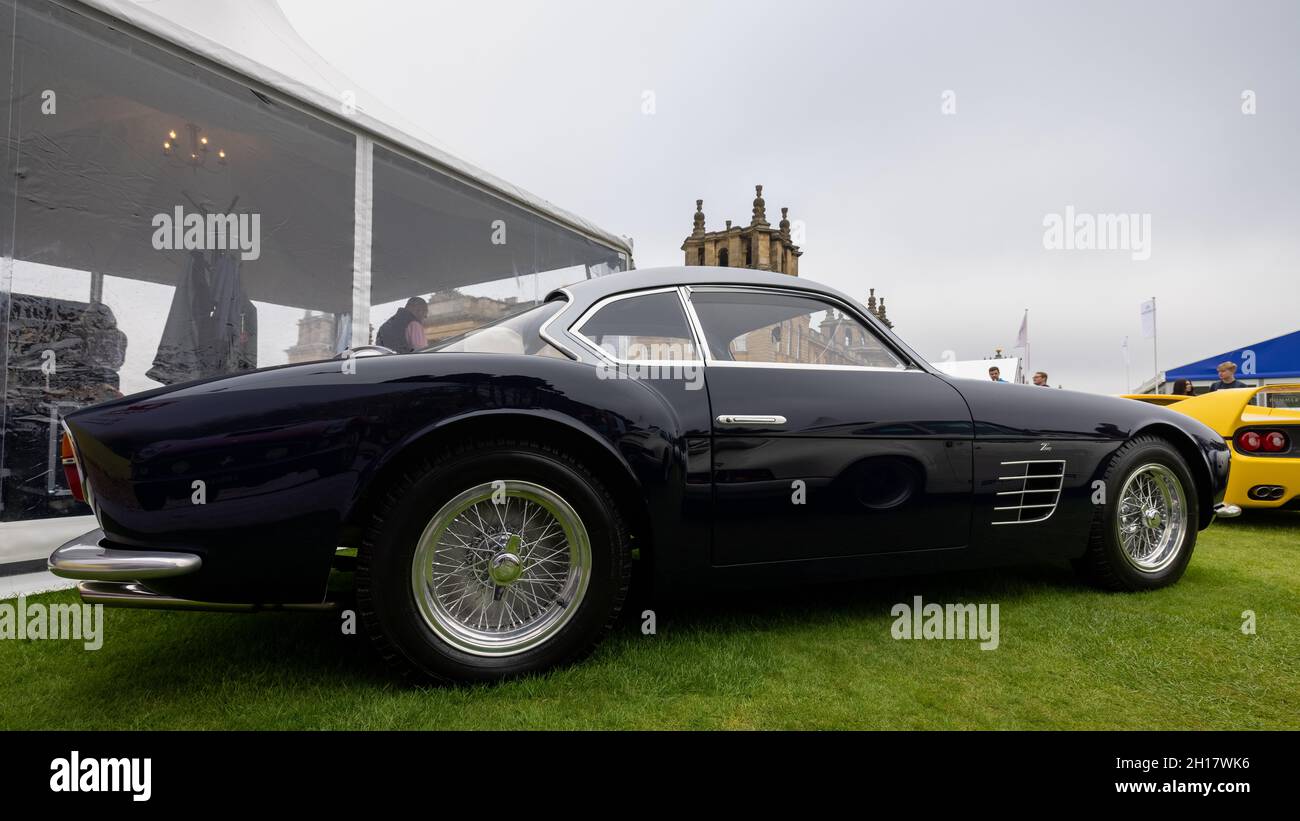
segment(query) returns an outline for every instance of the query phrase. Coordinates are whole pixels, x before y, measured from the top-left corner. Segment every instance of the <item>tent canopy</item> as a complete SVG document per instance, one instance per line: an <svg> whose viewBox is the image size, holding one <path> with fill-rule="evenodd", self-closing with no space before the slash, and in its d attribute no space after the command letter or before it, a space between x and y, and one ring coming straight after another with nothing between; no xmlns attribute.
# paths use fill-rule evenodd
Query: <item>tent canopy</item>
<svg viewBox="0 0 1300 821"><path fill-rule="evenodd" d="M17 198L0 198L0 226L16 226L13 257L26 262L165 285L175 284L188 265L188 253L177 245L158 245L154 220L160 215L177 225L185 213L243 213L257 220L259 253L248 257L243 287L254 301L341 314L355 309L354 262L368 279L372 305L459 287L506 281L543 271L569 278L532 287L535 291L625 266L629 243L455 158L426 140L392 125L398 119L335 70L298 37L274 0L155 0L151 2L62 0L58 5L22 6L16 18L0 20L0 36L15 31L20 66L12 104L39 104L43 88L58 88L58 116L24 117L9 138L15 145ZM359 185L358 134L375 137L370 185ZM359 189L372 192L363 207L355 196ZM196 54L215 70L195 69ZM510 229L494 241L493 225Z"/></svg>
<svg viewBox="0 0 1300 821"><path fill-rule="evenodd" d="M457 157L329 64L298 34L274 0L81 0L84 4L283 93L322 114L345 121L353 127L416 156L471 183L581 233L587 237L631 256L632 250L629 241Z"/></svg>
<svg viewBox="0 0 1300 821"><path fill-rule="evenodd" d="M1222 362L1231 361L1238 365L1238 376L1257 378L1287 378L1300 377L1300 330L1210 357L1165 371L1165 379L1217 380L1217 366Z"/></svg>

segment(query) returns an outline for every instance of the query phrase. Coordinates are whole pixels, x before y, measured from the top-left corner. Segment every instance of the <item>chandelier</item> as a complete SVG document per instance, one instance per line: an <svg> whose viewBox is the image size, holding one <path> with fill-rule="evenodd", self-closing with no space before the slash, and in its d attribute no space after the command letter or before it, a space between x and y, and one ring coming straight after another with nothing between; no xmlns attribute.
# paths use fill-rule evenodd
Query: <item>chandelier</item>
<svg viewBox="0 0 1300 821"><path fill-rule="evenodd" d="M205 167L211 155L210 139L205 135L201 134L198 126L191 123L184 127L186 134L182 136L188 140L188 146L181 146L177 130L173 129L169 130L163 144L164 156L175 157L196 168ZM216 163L223 166L227 165L227 153L223 148L215 151Z"/></svg>

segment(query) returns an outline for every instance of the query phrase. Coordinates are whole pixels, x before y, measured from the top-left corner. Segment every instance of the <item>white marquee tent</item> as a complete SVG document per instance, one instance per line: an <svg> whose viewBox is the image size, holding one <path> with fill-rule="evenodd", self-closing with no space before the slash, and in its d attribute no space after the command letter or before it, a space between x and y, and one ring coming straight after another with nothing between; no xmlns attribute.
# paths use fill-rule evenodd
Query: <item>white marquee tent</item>
<svg viewBox="0 0 1300 821"><path fill-rule="evenodd" d="M17 67L5 90L10 128L0 150L11 186L0 199L0 323L6 340L27 340L4 348L5 406L0 428L0 564L44 556L60 539L89 529L86 517L76 515L46 462L57 433L57 414L109 395L155 387L164 330L194 264L191 251L151 244L152 218L185 211L258 215L261 226L261 252L240 266L240 340L256 353L245 367L284 364L292 347L318 342L302 333L306 322L324 317L331 323L328 352L369 342L372 329L408 297L469 288L495 299L532 299L558 285L632 266L631 242L459 158L383 105L328 63L299 36L274 0L0 0L0 63ZM87 334L70 339L67 327L94 314L118 349L106 356ZM63 345L57 386L39 379L38 349L56 339ZM490 243L488 227L500 218L510 221L510 244ZM44 110L46 93L57 93L57 109Z"/></svg>

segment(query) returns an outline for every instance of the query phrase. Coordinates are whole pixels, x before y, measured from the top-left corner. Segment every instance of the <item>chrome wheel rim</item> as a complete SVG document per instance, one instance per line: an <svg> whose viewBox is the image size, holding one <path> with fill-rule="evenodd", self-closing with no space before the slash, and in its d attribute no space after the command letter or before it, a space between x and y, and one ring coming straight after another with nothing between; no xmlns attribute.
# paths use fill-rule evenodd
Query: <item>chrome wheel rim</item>
<svg viewBox="0 0 1300 821"><path fill-rule="evenodd" d="M591 570L591 549L586 530L575 508L552 490L530 482L505 480L477 485L457 495L434 514L421 535L413 558L412 580L415 599L424 620L439 637L460 650L476 655L503 656L522 652L543 643L563 629L579 607L586 592Z"/></svg>
<svg viewBox="0 0 1300 821"><path fill-rule="evenodd" d="M1168 567L1180 554L1188 530L1188 512L1185 493L1181 482L1169 467L1157 463L1148 463L1131 472L1120 490L1116 523L1117 534L1122 553L1131 566L1144 573L1154 573Z"/></svg>

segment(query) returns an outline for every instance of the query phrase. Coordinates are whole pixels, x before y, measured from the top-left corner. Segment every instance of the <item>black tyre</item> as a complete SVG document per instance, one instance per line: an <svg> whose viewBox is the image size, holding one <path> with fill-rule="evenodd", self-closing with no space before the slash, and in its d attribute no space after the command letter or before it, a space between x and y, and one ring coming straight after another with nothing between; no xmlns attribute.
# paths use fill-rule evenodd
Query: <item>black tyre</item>
<svg viewBox="0 0 1300 821"><path fill-rule="evenodd" d="M1105 504L1099 505L1093 521L1088 550L1074 565L1089 582L1106 589L1132 591L1166 587L1181 578L1192 555L1197 537L1199 507L1195 483L1183 458L1171 444L1157 437L1143 436L1127 442L1115 453L1105 472Z"/></svg>
<svg viewBox="0 0 1300 821"><path fill-rule="evenodd" d="M614 499L597 476L566 454L534 441L470 441L419 464L392 485L369 525L359 551L356 578L358 610L381 656L416 679L464 682L498 680L571 662L590 652L614 624L627 594L631 567L629 534Z"/></svg>

